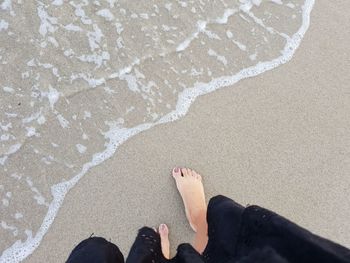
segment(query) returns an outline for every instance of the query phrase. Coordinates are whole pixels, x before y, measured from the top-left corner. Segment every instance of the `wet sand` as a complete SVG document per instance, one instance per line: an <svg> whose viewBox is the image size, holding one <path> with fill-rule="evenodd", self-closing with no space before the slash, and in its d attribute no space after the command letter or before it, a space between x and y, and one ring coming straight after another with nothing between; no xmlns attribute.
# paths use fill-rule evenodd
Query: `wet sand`
<svg viewBox="0 0 350 263"><path fill-rule="evenodd" d="M194 168L203 175L207 198L219 194L226 195L245 205L256 204L272 209L316 233L350 247L350 204L349 200L350 184L350 94L349 90L350 76L350 53L349 49L350 37L347 31L350 20L347 13L350 5L347 1L339 1L337 6L327 1L317 1L312 12L311 25L294 57L289 63L254 78L244 80L232 87L225 88L197 99L186 116L175 122L155 127L127 141L112 158L88 172L68 194L54 222L37 250L25 262L64 262L72 248L79 242L93 233L111 240L118 245L126 256L138 229L144 225L153 226L163 223L169 224L173 256L178 243L192 241L192 232L187 223L180 198L170 175L171 168L177 165Z"/></svg>

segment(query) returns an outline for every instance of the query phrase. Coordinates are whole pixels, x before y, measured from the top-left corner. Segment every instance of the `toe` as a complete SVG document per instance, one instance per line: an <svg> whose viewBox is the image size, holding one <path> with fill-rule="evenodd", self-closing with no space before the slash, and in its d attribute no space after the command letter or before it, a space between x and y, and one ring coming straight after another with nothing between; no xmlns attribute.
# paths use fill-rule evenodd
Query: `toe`
<svg viewBox="0 0 350 263"><path fill-rule="evenodd" d="M159 227L159 234L164 237L164 236L167 237L169 233L169 230L166 224L161 224Z"/></svg>
<svg viewBox="0 0 350 263"><path fill-rule="evenodd" d="M200 174L199 174L195 171L193 171L194 174L197 179L201 180L202 178Z"/></svg>
<svg viewBox="0 0 350 263"><path fill-rule="evenodd" d="M188 176L188 172L186 168L182 168L181 171L183 176L186 177Z"/></svg>
<svg viewBox="0 0 350 263"><path fill-rule="evenodd" d="M195 170L191 170L191 173L194 178L199 179L199 175Z"/></svg>
<svg viewBox="0 0 350 263"><path fill-rule="evenodd" d="M179 176L181 176L181 169L179 167L175 167L172 172L173 177L175 178Z"/></svg>
<svg viewBox="0 0 350 263"><path fill-rule="evenodd" d="M187 172L189 176L194 176L193 171L194 170L192 170L188 168L187 167Z"/></svg>

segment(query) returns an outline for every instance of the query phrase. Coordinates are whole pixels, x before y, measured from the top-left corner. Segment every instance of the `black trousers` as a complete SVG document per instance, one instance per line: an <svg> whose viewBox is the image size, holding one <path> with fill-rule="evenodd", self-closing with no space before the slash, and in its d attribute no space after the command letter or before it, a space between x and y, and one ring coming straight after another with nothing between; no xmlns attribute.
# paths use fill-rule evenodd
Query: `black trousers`
<svg viewBox="0 0 350 263"><path fill-rule="evenodd" d="M219 195L211 199L208 205L207 217L208 225L208 245L201 256L190 244L182 244L178 246L176 257L169 260L165 259L161 251L159 234L152 229L147 227L141 228L126 260L127 263L161 263L165 262L198 263L281 263L343 263L350 262L350 250L335 243L315 235L273 212L258 206L250 206L246 208L226 197ZM71 253L67 261L69 263L83 262L88 263L124 263L124 258L117 246L101 237L90 237L77 245Z"/></svg>

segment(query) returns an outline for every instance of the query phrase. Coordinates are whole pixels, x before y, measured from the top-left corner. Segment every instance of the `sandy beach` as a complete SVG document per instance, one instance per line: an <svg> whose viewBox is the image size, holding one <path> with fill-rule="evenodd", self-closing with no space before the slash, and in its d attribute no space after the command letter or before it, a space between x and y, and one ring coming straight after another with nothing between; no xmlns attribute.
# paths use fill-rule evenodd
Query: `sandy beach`
<svg viewBox="0 0 350 263"><path fill-rule="evenodd" d="M192 241L193 234L186 220L181 200L171 175L171 169L176 166L193 168L203 176L207 200L218 194L225 195L244 205L255 204L271 209L315 233L350 248L350 88L350 37L348 33L350 1L317 1L312 11L310 27L291 61L256 77L243 80L236 84L197 98L186 115L177 121L156 126L130 139L120 146L112 158L91 169L66 196L56 218L37 249L23 262L64 262L75 245L92 234L103 237L117 244L126 257L139 228L145 225L155 227L162 223L169 225L172 255L176 254L176 248L180 243Z"/></svg>
<svg viewBox="0 0 350 263"><path fill-rule="evenodd" d="M226 88L200 98L193 104L188 114L179 121L155 127L126 142L111 159L91 170L67 196L53 224L37 250L25 262L63 262L73 247L80 241L93 233L98 236L103 236L119 245L126 256L138 229L144 225L155 226L161 223L167 223L170 229L172 254L180 242L191 242L192 233L186 221L181 201L169 172L176 165L194 168L203 175L207 198L219 194L226 195L245 205L256 204L272 209L316 233L350 247L350 203L349 199L350 185L350 119L349 66L350 56L349 47L350 37L346 29L350 22L347 12L350 6L347 1L338 1L337 5L327 1L318 1L312 13L310 28L291 62L255 78L243 80L233 87Z"/></svg>

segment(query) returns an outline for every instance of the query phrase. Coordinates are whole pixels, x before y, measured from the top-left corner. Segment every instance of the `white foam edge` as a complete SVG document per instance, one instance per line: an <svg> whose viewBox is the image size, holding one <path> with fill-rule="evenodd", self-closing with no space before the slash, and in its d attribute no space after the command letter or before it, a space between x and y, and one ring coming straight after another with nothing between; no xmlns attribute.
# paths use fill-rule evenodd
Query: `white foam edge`
<svg viewBox="0 0 350 263"><path fill-rule="evenodd" d="M34 237L28 237L26 241L22 242L18 240L3 252L0 258L0 263L11 262L20 262L33 253L38 246L54 220L60 208L67 193L91 168L100 164L113 156L119 146L128 139L143 131L150 129L154 126L176 120L185 115L188 111L192 102L199 96L212 92L220 88L231 86L242 79L253 77L275 68L280 65L287 63L291 59L310 25L310 16L315 0L306 0L303 6L303 23L299 29L287 42L284 48L281 56L271 61L260 62L254 66L244 69L232 76L226 76L215 79L208 83L198 83L195 87L186 89L179 94L176 109L167 114L154 123L144 123L129 129L112 127L105 135L110 141L107 146L105 151L95 154L90 162L83 165L82 170L76 175L68 181L57 184L51 187L53 199L49 206L48 211L40 227Z"/></svg>

